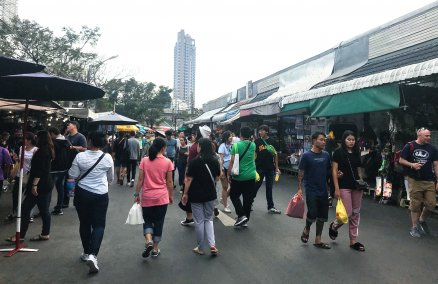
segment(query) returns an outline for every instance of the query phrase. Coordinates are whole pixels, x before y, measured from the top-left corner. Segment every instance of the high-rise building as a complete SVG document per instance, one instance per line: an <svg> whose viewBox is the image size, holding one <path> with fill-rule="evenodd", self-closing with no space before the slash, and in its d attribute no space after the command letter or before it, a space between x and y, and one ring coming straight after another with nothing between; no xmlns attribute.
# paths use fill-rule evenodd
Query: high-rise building
<svg viewBox="0 0 438 284"><path fill-rule="evenodd" d="M18 0L0 0L0 18L2 21L9 22L16 16L18 15L17 12L17 4Z"/></svg>
<svg viewBox="0 0 438 284"><path fill-rule="evenodd" d="M189 108L189 111L192 112L195 106L195 81L196 59L196 51L195 40L191 38L189 34L185 34L184 30L181 30L178 35L174 50L174 98L175 101L180 100L186 103Z"/></svg>

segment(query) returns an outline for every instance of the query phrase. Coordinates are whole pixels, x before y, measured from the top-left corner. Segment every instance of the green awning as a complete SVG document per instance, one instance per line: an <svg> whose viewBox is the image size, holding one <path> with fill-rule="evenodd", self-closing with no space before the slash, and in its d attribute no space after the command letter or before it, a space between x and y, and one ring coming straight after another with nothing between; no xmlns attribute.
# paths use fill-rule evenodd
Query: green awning
<svg viewBox="0 0 438 284"><path fill-rule="evenodd" d="M390 84L376 87L362 89L325 97L314 99L310 101L311 117L333 116L380 111L398 108L400 103L400 92L398 84Z"/></svg>
<svg viewBox="0 0 438 284"><path fill-rule="evenodd" d="M310 101L300 101L302 102L298 102L290 104L285 105L282 109L281 112L285 112L290 111L307 108L311 107L310 106Z"/></svg>

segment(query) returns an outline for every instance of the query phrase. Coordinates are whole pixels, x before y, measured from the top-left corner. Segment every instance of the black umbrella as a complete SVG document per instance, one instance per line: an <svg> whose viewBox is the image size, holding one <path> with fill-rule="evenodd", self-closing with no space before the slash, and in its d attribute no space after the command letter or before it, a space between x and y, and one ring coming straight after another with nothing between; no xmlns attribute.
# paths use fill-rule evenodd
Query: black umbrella
<svg viewBox="0 0 438 284"><path fill-rule="evenodd" d="M34 73L32 74L20 74L0 77L0 98L9 99L22 99L26 100L24 117L23 132L26 133L27 123L27 119L30 100L45 101L55 100L56 101L74 101L99 98L104 95L104 91L99 88L83 83L72 80L54 76L43 73ZM18 202L17 217L16 243L14 249L5 249L11 251L5 256L12 256L18 252L23 251L37 251L30 249L26 249L24 243L20 243L21 206L21 202ZM22 150L18 200L22 199L22 181L23 177L24 151ZM23 146L25 144L23 137Z"/></svg>
<svg viewBox="0 0 438 284"><path fill-rule="evenodd" d="M45 67L44 65L37 64L20 60L15 59L3 56L0 56L0 76L28 73L38 72L42 71Z"/></svg>

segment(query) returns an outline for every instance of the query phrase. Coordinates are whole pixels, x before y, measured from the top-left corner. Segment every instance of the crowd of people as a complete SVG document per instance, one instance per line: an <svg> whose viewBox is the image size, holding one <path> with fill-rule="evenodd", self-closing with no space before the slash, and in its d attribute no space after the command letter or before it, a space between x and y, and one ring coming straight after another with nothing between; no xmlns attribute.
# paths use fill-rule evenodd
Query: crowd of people
<svg viewBox="0 0 438 284"><path fill-rule="evenodd" d="M74 196L73 204L76 209L80 223L79 230L83 248L80 258L88 264L91 274L99 271L97 257L105 231L107 210L109 201L108 188L115 179L119 185L135 186L134 202L141 204L144 222L143 231L145 246L142 254L143 258L159 256L164 224L168 205L177 202L186 215L180 225L189 226L194 225L197 239L193 252L202 255L208 250L213 256L219 253L215 238L213 219L219 215L219 205L224 213L230 214L229 197L237 216L234 225L237 230L248 227L255 198L264 180L266 189L266 208L268 213L275 214L282 213L275 206L273 191L274 182L281 172L278 163L278 146L269 136L269 127L265 125L258 126L257 136L250 127L241 127L239 137L227 130L217 139L208 126L200 126L187 138L184 132L176 134L169 130L161 137L138 138L134 132L119 135L109 146L107 136L101 132L92 132L86 137L79 132L79 123L72 121L67 124L65 136L56 126L34 134L17 132L13 139L2 133L0 151L0 182L2 186L5 179L13 177L12 213L5 218L10 222L16 218L18 201L19 180L23 182L22 216L20 239L24 240L36 206L42 219L42 233L30 238L31 241L46 241L50 239L51 215L63 216L63 209L70 207L70 197ZM301 242L308 243L312 224L316 223L315 248L330 249L330 245L322 241L323 224L328 221L329 200L333 197L342 200L348 215L350 247L358 251L365 251L365 247L358 239L363 188L359 186L364 175L356 133L346 130L341 139L341 146L329 152L325 151L327 140L325 133L317 132L312 135L312 148L301 156L298 168L298 194L302 196L304 190L307 209ZM402 151L400 163L409 168L409 188L411 195L410 207L412 223L411 236L418 237L431 233L425 221L436 204L435 193L438 189L434 172L438 172L438 152L430 143L430 130L422 128L417 131L417 140L407 144ZM329 224L328 237L335 241L342 223L335 219ZM53 211L49 210L53 187L57 190L57 201ZM181 200L173 200L177 184ZM12 235L5 240L15 242L16 235ZM24 154L22 172L20 165L22 150ZM216 189L218 180L221 184L219 195ZM175 170L179 172L175 182ZM24 134L24 144L20 141Z"/></svg>

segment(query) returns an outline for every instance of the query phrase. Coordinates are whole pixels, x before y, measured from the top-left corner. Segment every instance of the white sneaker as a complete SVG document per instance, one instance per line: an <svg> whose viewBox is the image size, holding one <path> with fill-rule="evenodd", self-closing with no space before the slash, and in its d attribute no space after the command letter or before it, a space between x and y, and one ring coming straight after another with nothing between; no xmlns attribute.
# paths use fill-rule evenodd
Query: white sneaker
<svg viewBox="0 0 438 284"><path fill-rule="evenodd" d="M87 261L86 262L89 267L89 273L95 273L99 272L99 269L97 259L94 255L90 254Z"/></svg>
<svg viewBox="0 0 438 284"><path fill-rule="evenodd" d="M130 183L130 187L133 187L135 182L135 181L133 178Z"/></svg>
<svg viewBox="0 0 438 284"><path fill-rule="evenodd" d="M231 211L228 205L227 207L225 207L223 211L226 213L231 213Z"/></svg>
<svg viewBox="0 0 438 284"><path fill-rule="evenodd" d="M81 261L85 262L89 259L89 255L84 253L82 253L80 257Z"/></svg>

